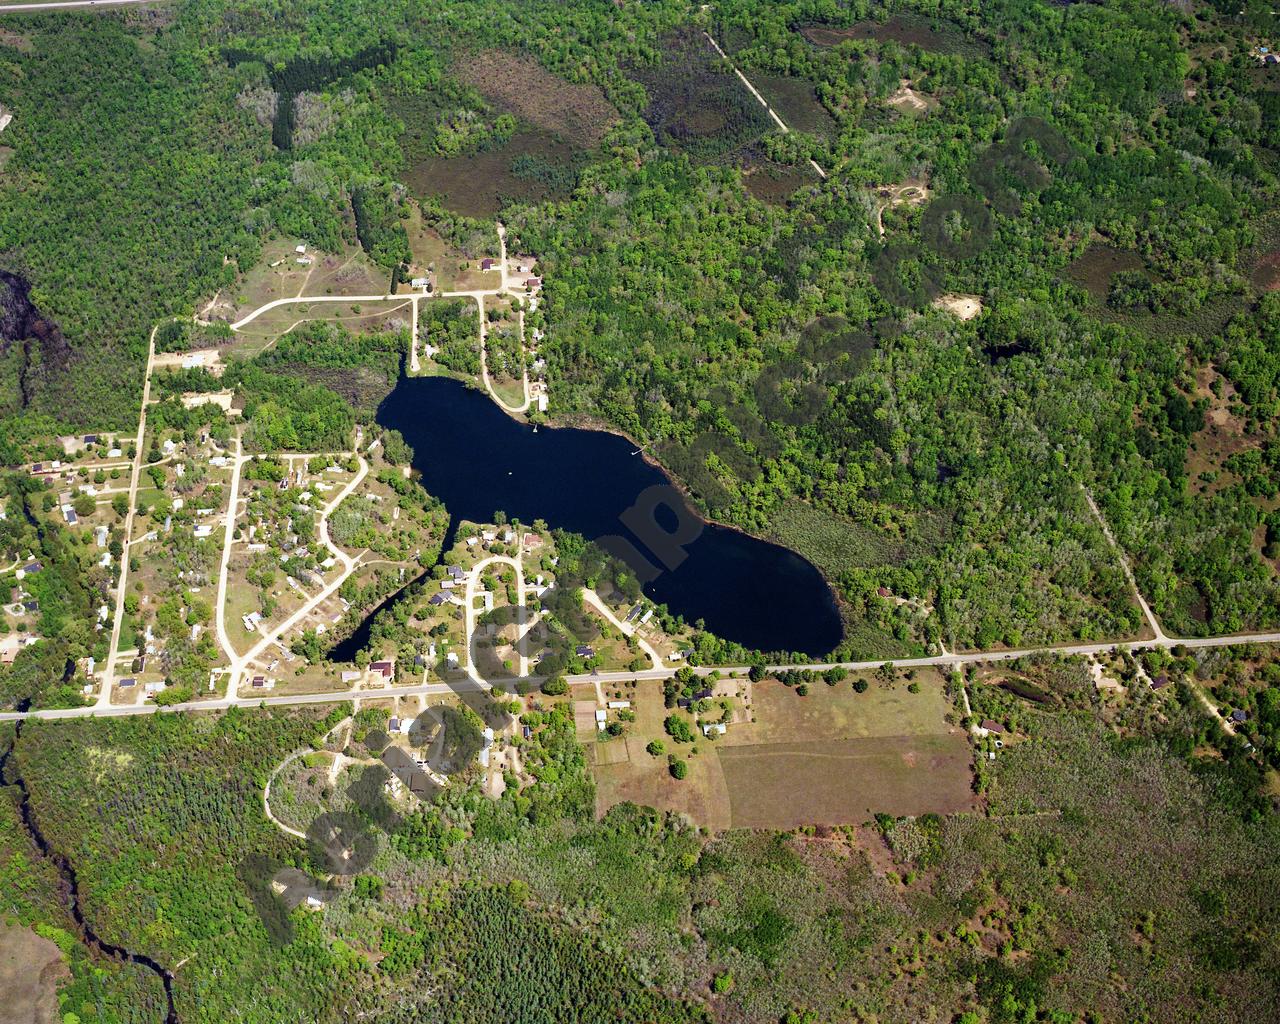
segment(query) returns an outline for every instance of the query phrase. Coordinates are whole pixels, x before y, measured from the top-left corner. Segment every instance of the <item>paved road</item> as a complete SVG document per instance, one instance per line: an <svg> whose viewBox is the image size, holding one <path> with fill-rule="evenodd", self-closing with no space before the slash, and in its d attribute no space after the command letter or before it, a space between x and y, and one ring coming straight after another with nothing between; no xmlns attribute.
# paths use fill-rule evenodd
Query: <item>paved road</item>
<svg viewBox="0 0 1280 1024"><path fill-rule="evenodd" d="M229 566L233 550L235 526L238 513L239 489L243 466L247 458L243 453L241 434L236 432L232 474L229 489L228 507L225 520L223 544L215 600L215 626L217 638L229 661L234 663L237 652L227 632L225 611Z"/></svg>
<svg viewBox="0 0 1280 1024"><path fill-rule="evenodd" d="M50 10L84 8L101 8L132 5L157 2L157 0L55 0L55 2L40 3L6 4L0 5L0 14L26 12L37 12Z"/></svg>
<svg viewBox="0 0 1280 1024"><path fill-rule="evenodd" d="M151 330L143 387L138 428L128 490L128 507L123 524L123 549L121 555L113 621L107 660L102 672L97 704L100 709L109 705L115 679L124 611L124 606L139 481L145 459L144 448L148 405L155 358L155 341L158 325Z"/></svg>
<svg viewBox="0 0 1280 1024"><path fill-rule="evenodd" d="M227 697L235 702L236 689L246 668L272 645L312 613L317 606L338 590L353 570L358 559L350 556L331 540L328 529L328 517L363 481L369 470L369 464L364 457L358 455L359 469L356 475L330 503L322 509L317 519L317 528L321 543L336 557L342 567L341 572L320 591L306 600L297 610L284 621L264 634L243 656L235 657L228 668ZM254 703L251 697L247 703Z"/></svg>
<svg viewBox="0 0 1280 1024"><path fill-rule="evenodd" d="M969 652L920 658L850 662L831 662L772 667L822 670L840 666L851 671L873 670L885 664L892 664L899 668L940 667L1007 661L1038 654L1079 655L1100 654L1116 650L1136 650L1182 646L1191 649L1205 649L1244 644L1280 644L1280 632L1271 632L1200 638L1074 644L985 652ZM224 710L230 707L283 706L335 703L358 697L384 698L396 696L439 696L458 691L453 684L434 683L385 688L353 694L349 691L199 701L175 705L162 710L175 712ZM105 708L89 707L66 709L0 713L0 722L29 718L56 720L86 717L112 717L154 713L163 709L147 704ZM661 680L673 675L677 669L664 667L636 672L603 672L566 677L570 685L590 685L637 680ZM747 665L696 667L697 674L746 672ZM531 682L541 682L541 677L529 676ZM466 688L474 688L474 681L467 681Z"/></svg>

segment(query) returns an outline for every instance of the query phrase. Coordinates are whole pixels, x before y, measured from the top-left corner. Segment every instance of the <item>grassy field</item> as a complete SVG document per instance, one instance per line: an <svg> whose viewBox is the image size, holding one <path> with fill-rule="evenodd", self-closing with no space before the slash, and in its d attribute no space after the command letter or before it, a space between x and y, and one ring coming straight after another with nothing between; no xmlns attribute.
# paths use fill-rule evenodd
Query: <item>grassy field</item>
<svg viewBox="0 0 1280 1024"><path fill-rule="evenodd" d="M727 747L717 752L729 798L731 823L734 828L791 828L807 824L837 825L865 821L878 811L894 815L947 814L971 808L974 800L969 781L970 748L962 733L950 735L919 735Z"/></svg>
<svg viewBox="0 0 1280 1024"><path fill-rule="evenodd" d="M637 716L624 737L591 743L589 727L582 732L588 739L597 787L597 814L624 800L682 813L706 828L792 828L800 825L860 823L878 811L899 815L951 813L973 807L970 745L963 730L944 721L950 706L937 673L921 671L914 680L920 691L912 694L904 680L889 686L875 680L861 695L846 681L832 687L817 682L805 697L771 679L758 684L733 681L720 683L716 693L734 693L735 721L718 741L701 738L692 745L675 743L663 730L667 714L657 682L643 682L624 692ZM679 782L670 776L666 756L651 756L644 748L654 738L663 741L667 751L688 759L689 775Z"/></svg>
<svg viewBox="0 0 1280 1024"><path fill-rule="evenodd" d="M354 332L371 332L410 328L412 319L410 301L406 298L358 303L330 302L295 302L267 311L236 332L237 340L227 352L237 357L252 358L271 346L278 338L302 323L313 320L321 320L340 325Z"/></svg>
<svg viewBox="0 0 1280 1024"><path fill-rule="evenodd" d="M688 757L689 772L684 780L675 780L669 772L667 757L650 755L645 749L650 740L659 739L665 742L668 751L677 752L677 746L664 732L663 723L669 712L664 708L661 685L653 681L643 681L623 691L623 698L631 700L636 719L625 736L588 745L597 786L596 808L599 815L615 804L628 801L686 815L700 825L715 830L730 828L728 793L719 761L706 743L694 744L699 753ZM678 751L683 756L689 755L690 747L686 745Z"/></svg>
<svg viewBox="0 0 1280 1024"><path fill-rule="evenodd" d="M427 224L417 203L410 203L410 217L404 224L409 240L415 273L428 273L432 275L436 293L494 288L498 285L499 275L496 271L485 272L478 269L478 260L469 257L449 244L434 228ZM495 231L488 247L488 254L496 257L500 251Z"/></svg>

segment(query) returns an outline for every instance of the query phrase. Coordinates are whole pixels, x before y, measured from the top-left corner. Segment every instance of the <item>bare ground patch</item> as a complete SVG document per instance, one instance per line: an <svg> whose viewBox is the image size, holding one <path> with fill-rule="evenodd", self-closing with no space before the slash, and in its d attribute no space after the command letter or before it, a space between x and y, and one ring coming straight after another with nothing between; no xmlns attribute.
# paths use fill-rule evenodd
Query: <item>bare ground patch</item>
<svg viewBox="0 0 1280 1024"><path fill-rule="evenodd" d="M972 320L982 313L983 307L981 300L977 296L957 294L944 294L935 299L933 303L934 307L943 310L952 314L962 321Z"/></svg>
<svg viewBox="0 0 1280 1024"><path fill-rule="evenodd" d="M69 973L56 944L27 928L0 924L0 1024L54 1024L61 1019L57 994L57 986Z"/></svg>
<svg viewBox="0 0 1280 1024"><path fill-rule="evenodd" d="M921 115L927 113L938 106L938 100L914 89L910 80L902 79L898 90L886 99L886 104L904 115Z"/></svg>
<svg viewBox="0 0 1280 1024"><path fill-rule="evenodd" d="M529 123L561 136L580 148L591 149L598 145L610 126L619 120L618 112L596 85L571 83L547 70L530 57L496 49L482 51L456 63L454 73L489 99Z"/></svg>

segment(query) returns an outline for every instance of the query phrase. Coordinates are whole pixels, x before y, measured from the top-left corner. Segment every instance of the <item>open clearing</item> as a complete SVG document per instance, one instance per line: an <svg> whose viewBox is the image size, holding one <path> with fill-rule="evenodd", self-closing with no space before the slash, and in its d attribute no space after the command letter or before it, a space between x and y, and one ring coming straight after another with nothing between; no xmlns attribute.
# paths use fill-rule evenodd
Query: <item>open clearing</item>
<svg viewBox="0 0 1280 1024"><path fill-rule="evenodd" d="M936 298L933 303L934 307L943 310L952 314L962 321L967 321L976 318L982 311L983 307L980 299L976 296L959 294L944 294Z"/></svg>
<svg viewBox="0 0 1280 1024"><path fill-rule="evenodd" d="M617 111L596 85L574 84L546 70L532 58L500 50L486 50L458 61L453 69L458 78L475 88L489 100L522 120L561 137L578 148L589 149L597 146L610 126L618 121Z"/></svg>
<svg viewBox="0 0 1280 1024"><path fill-rule="evenodd" d="M504 144L474 153L449 158L430 156L413 162L403 174L404 183L417 195L437 195L447 209L468 217L487 219L494 217L511 201L539 202L567 197L576 180L578 162L574 147L543 131L518 131Z"/></svg>
<svg viewBox="0 0 1280 1024"><path fill-rule="evenodd" d="M232 289L221 292L202 308L202 315L206 320L223 319L233 323L270 301L301 295L361 295L384 294L389 286L389 273L372 264L357 245L340 254L324 253L307 247L306 254L296 253L297 245L306 245L306 239L276 238L264 245L262 260L244 274Z"/></svg>
<svg viewBox="0 0 1280 1024"><path fill-rule="evenodd" d="M898 815L917 815L929 812L948 814L969 808L973 801L967 777L971 751L963 736L932 735L765 745L725 748L718 755L727 785L733 828L787 829L806 824L836 825L864 821L878 811Z"/></svg>
<svg viewBox="0 0 1280 1024"><path fill-rule="evenodd" d="M957 24L909 15L895 15L882 22L867 20L845 27L817 24L806 25L799 28L800 35L819 48L836 46L848 40L892 42L905 46L917 46L924 50L966 57L972 59L990 57L991 47L984 42L966 37L964 30Z"/></svg>
<svg viewBox="0 0 1280 1024"><path fill-rule="evenodd" d="M902 79L899 84L900 88L886 99L886 104L904 115L921 115L927 113L938 106L938 101L933 97L915 90L910 80Z"/></svg>
<svg viewBox="0 0 1280 1024"><path fill-rule="evenodd" d="M634 68L629 75L644 86L650 102L643 115L661 144L684 153L697 162L720 162L730 158L774 129L767 113L719 58L702 35L686 32L664 38L661 64Z"/></svg>
<svg viewBox="0 0 1280 1024"><path fill-rule="evenodd" d="M894 814L952 813L973 808L970 744L963 730L944 721L948 706L940 676L930 670L917 673L920 692L910 693L904 680L889 686L874 680L864 694L855 693L848 680L833 687L812 682L807 697L771 679L754 685L739 681L722 681L716 690L739 693L733 704L744 711L717 742L700 737L695 744L678 744L665 734L663 723L667 714L657 682L642 682L628 694L637 718L623 737L589 745L597 786L597 814L620 802L629 801L681 813L713 831L731 828L792 828L800 825L860 823L878 811ZM644 748L654 738L664 742L667 752L688 758L689 776L680 782L670 777L666 756L653 757Z"/></svg>
<svg viewBox="0 0 1280 1024"><path fill-rule="evenodd" d="M831 136L837 132L838 126L835 120L819 100L815 85L807 79L789 76L753 74L750 77L753 84L787 125L793 130L820 136Z"/></svg>
<svg viewBox="0 0 1280 1024"><path fill-rule="evenodd" d="M0 1024L53 1024L61 1019L56 987L69 973L56 944L26 928L0 923L0 994Z"/></svg>

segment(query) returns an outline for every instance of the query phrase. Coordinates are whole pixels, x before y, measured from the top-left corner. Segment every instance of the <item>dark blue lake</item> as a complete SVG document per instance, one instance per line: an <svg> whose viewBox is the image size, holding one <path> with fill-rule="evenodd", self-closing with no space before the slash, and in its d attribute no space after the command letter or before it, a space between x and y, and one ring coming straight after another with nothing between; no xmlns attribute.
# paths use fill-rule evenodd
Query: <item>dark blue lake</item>
<svg viewBox="0 0 1280 1024"><path fill-rule="evenodd" d="M682 548L685 558L673 569L666 569L660 553L621 523L621 517L649 487L671 484L663 471L645 461L626 438L601 431L566 428L532 428L509 417L484 393L449 378L402 378L377 411L377 423L400 431L415 451L414 466L428 492L442 500L455 520L487 522L500 510L528 525L536 519L594 540L614 534L631 542L644 559L664 570L644 588L647 595L692 623L701 618L711 631L729 640L766 651L797 651L816 656L830 652L842 639L842 623L831 591L816 567L791 550L724 527L701 522L673 488L670 495L683 506L679 515L661 509L656 518L663 531L674 531L678 520L700 523L696 538ZM643 580L644 568L628 558Z"/></svg>

